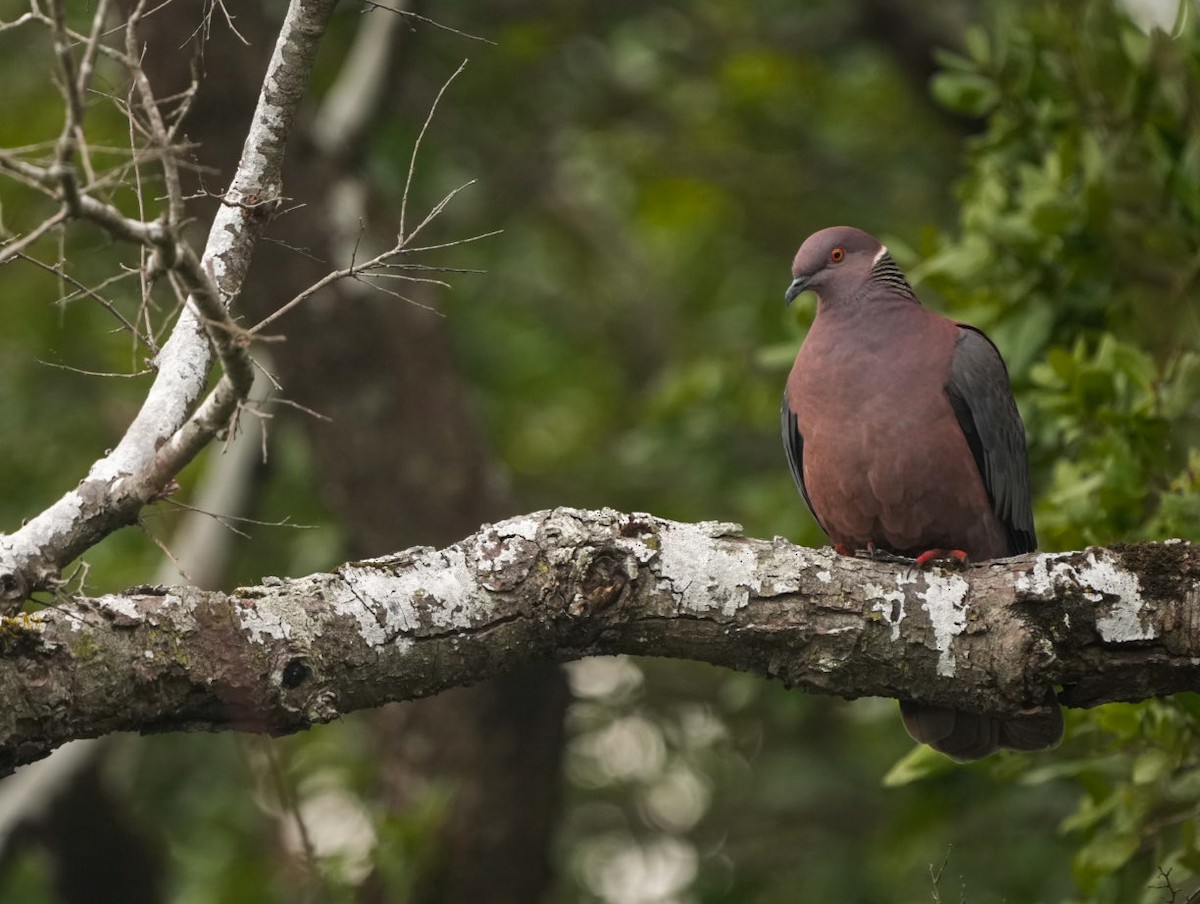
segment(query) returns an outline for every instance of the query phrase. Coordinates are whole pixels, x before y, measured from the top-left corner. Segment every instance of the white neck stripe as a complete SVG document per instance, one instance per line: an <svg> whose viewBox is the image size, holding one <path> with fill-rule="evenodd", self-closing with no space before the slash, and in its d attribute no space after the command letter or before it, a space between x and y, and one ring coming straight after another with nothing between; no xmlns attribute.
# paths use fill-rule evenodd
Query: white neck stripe
<svg viewBox="0 0 1200 904"><path fill-rule="evenodd" d="M872 267L879 263L883 256L885 256L888 252L887 246L881 246L880 250L876 254L872 262Z"/></svg>

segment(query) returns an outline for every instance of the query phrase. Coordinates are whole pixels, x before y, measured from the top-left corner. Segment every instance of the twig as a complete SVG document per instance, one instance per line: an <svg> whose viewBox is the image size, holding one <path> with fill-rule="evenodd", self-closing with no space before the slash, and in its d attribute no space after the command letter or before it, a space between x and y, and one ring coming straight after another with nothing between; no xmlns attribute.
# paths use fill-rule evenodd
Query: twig
<svg viewBox="0 0 1200 904"><path fill-rule="evenodd" d="M87 371L80 367L73 367L69 364L57 364L53 361L48 361L41 358L35 358L38 364L46 365L48 367L58 367L59 370L70 371L86 377L114 377L122 379L133 379L137 377L143 377L149 373L154 373L154 367L148 367L135 373L115 373L108 371Z"/></svg>
<svg viewBox="0 0 1200 904"><path fill-rule="evenodd" d="M365 6L371 8L390 12L402 16L406 16L469 39L496 46L496 42L446 25L435 20L412 11L389 6L376 0L363 0Z"/></svg>
<svg viewBox="0 0 1200 904"><path fill-rule="evenodd" d="M172 499L167 499L163 502L175 507L207 516L221 523L232 522L265 527L282 527L305 530L316 529L318 525L292 523L288 517L274 521L267 521L241 516L228 515L210 511ZM243 533L238 531L243 536L247 536Z"/></svg>
<svg viewBox="0 0 1200 904"><path fill-rule="evenodd" d="M211 24L213 9L219 7L229 29L244 45L250 46L250 42L238 31L233 22L233 18L222 0L206 0L205 11L201 25L194 31L189 40L195 39L196 35L203 31L205 42L209 38L211 31Z"/></svg>
<svg viewBox="0 0 1200 904"><path fill-rule="evenodd" d="M76 91L81 100L89 92L96 58L99 49L101 29L108 13L110 0L99 0L93 19L92 28L85 46L84 56L80 64ZM95 175L92 166L88 144L82 140L82 129L80 135L80 155L84 168L87 183L94 183Z"/></svg>
<svg viewBox="0 0 1200 904"><path fill-rule="evenodd" d="M503 230L493 230L465 238L432 245L417 247L406 247L402 249L401 253L411 254L444 249L488 238L502 234Z"/></svg>
<svg viewBox="0 0 1200 904"><path fill-rule="evenodd" d="M39 17L35 13L27 12L18 17L17 19L10 22L4 22L0 21L0 33L12 29L13 29L30 22L39 21Z"/></svg>
<svg viewBox="0 0 1200 904"><path fill-rule="evenodd" d="M141 518L139 518L138 525L144 535L148 537L151 541L155 543L176 569L187 581L192 582L192 579L185 570L181 562L164 541L147 529Z"/></svg>
<svg viewBox="0 0 1200 904"><path fill-rule="evenodd" d="M333 418L312 409L293 400L281 397L275 397L270 400L270 404L277 404L289 406L306 414L320 420L332 423Z"/></svg>
<svg viewBox="0 0 1200 904"><path fill-rule="evenodd" d="M123 273L110 277L95 287L90 287L82 283L66 272L65 267L51 265L26 254L21 254L19 258L58 276L73 285L76 291L60 298L56 304L64 304L81 294L91 297L116 318L126 330L152 354L156 354L158 349L150 337L144 334L109 301L100 294L105 287L130 276L132 271Z"/></svg>
<svg viewBox="0 0 1200 904"><path fill-rule="evenodd" d="M354 263L353 254L350 266L332 271L297 295L246 331L248 335L256 337L263 329L324 288L344 278L357 278L383 265L402 250L400 244L362 264Z"/></svg>
<svg viewBox="0 0 1200 904"><path fill-rule="evenodd" d="M430 305L417 301L409 296L403 294L372 283L367 282L363 276L356 276L355 279L360 282L371 287L373 290L378 291L391 296L441 317L445 316L443 313Z"/></svg>
<svg viewBox="0 0 1200 904"><path fill-rule="evenodd" d="M940 880L947 866L952 846L948 845L945 855L941 864L936 869L932 863L928 867L930 876L932 883L932 896L933 904L941 904L941 899L939 889Z"/></svg>
<svg viewBox="0 0 1200 904"><path fill-rule="evenodd" d="M65 113L63 129L57 144L53 175L61 187L63 200L72 216L81 216L80 196L74 166L84 112L72 50L66 34L65 15L61 0L50 0L54 37L54 48L61 72L62 85L60 89L65 102Z"/></svg>
<svg viewBox="0 0 1200 904"><path fill-rule="evenodd" d="M99 0L93 18L92 29L85 46L85 53L80 65L76 89L80 97L86 95L90 89L95 60L98 54L100 41L100 30L107 15L111 0Z"/></svg>
<svg viewBox="0 0 1200 904"><path fill-rule="evenodd" d="M457 69L446 81L436 95L414 143L404 188L402 195L399 219L398 244L403 244L406 238L405 231L406 214L408 199L414 174L416 160L422 140L431 122L441 98L451 83L465 68L468 61L464 59Z"/></svg>
<svg viewBox="0 0 1200 904"><path fill-rule="evenodd" d="M403 235L403 222L402 225L398 250L402 250L406 246L431 222L441 213L457 194L474 184L476 180L470 180L447 193L429 212L417 227L408 235Z"/></svg>
<svg viewBox="0 0 1200 904"><path fill-rule="evenodd" d="M53 181L46 169L22 160L13 153L0 150L0 170L28 187L38 191L50 197L57 198L52 186Z"/></svg>
<svg viewBox="0 0 1200 904"><path fill-rule="evenodd" d="M24 257L23 251L50 231L65 222L69 217L68 210L64 207L26 234L0 246L0 266L17 257Z"/></svg>
<svg viewBox="0 0 1200 904"><path fill-rule="evenodd" d="M409 236L404 236L402 227L395 246L360 265L356 261L358 245L362 235L362 229L351 253L351 262L349 266L329 273L297 295L246 331L248 335L257 337L261 330L324 288L341 279L351 278L419 307L439 313L434 308L366 281L362 277L395 278L417 283L432 283L442 286L449 286L445 281L393 273L374 272L392 267L409 268L415 265L395 265L391 263L392 259L403 253L413 251L405 245L439 215L456 195L475 182L472 180L452 190L436 204ZM494 231L482 235L429 247L429 249L450 247L499 233Z"/></svg>
<svg viewBox="0 0 1200 904"><path fill-rule="evenodd" d="M167 225L173 229L179 225L184 215L183 195L178 170L170 142L170 135L164 123L149 81L141 65L137 36L137 27L144 12L147 0L140 0L129 19L126 28L126 54L130 62L130 74L144 114L147 120L149 134L152 142L162 155L160 160L167 191L168 210L167 215Z"/></svg>

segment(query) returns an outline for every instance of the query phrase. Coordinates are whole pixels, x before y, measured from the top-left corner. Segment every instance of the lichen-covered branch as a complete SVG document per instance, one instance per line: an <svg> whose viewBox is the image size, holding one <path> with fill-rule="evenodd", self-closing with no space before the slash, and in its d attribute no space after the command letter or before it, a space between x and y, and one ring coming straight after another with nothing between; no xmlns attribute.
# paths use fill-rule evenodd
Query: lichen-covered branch
<svg viewBox="0 0 1200 904"><path fill-rule="evenodd" d="M54 586L62 567L111 532L134 522L140 510L168 487L172 479L213 437L228 426L254 380L247 338L231 321L226 310L240 290L257 239L282 200L280 177L284 151L324 32L337 0L291 0L264 80L238 168L210 231L203 255L197 258L181 241L178 232L182 201L168 133L136 56L135 26L142 4L127 23L127 48L140 104L162 159L168 190L168 212L162 220L148 222L123 216L115 207L81 192L72 170L82 112L76 109L76 80L61 5L52 6L68 110L54 168L46 169L4 157L2 169L38 186L60 185L66 214L96 222L118 238L151 245L189 295L170 337L155 357L156 378L137 416L115 448L95 463L80 484L11 534L0 534L0 612L18 603L32 592ZM214 347L225 368L220 380L208 391ZM100 50L99 29L95 29L85 54L85 63Z"/></svg>
<svg viewBox="0 0 1200 904"><path fill-rule="evenodd" d="M1028 556L971 567L964 572L926 571L743 537L734 524L679 524L643 514L557 509L494 524L444 550L418 548L297 579L273 579L228 593L146 587L2 620L0 645L0 770L35 759L69 739L122 730L240 730L285 733L385 702L431 695L536 661L620 653L696 659L774 677L804 690L850 697L869 695L899 697L1005 714L1029 708L1054 684L1063 703L1079 707L1200 688L1200 548L1181 541Z"/></svg>

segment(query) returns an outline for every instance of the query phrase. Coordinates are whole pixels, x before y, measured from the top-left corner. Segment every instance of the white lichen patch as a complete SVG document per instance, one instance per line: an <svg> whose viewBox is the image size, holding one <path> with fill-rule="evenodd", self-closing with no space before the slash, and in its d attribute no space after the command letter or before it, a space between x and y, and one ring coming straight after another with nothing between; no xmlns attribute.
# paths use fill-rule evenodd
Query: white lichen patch
<svg viewBox="0 0 1200 904"><path fill-rule="evenodd" d="M254 643L261 643L269 639L289 639L292 635L291 625L274 606L269 607L261 605L241 605L235 608L239 613L242 625Z"/></svg>
<svg viewBox="0 0 1200 904"><path fill-rule="evenodd" d="M885 621L891 625L891 641L898 641L900 637L900 626L905 617L905 593L898 589L887 591L880 585L872 583L866 583L863 588L865 600L877 600L871 607L872 611L879 612Z"/></svg>
<svg viewBox="0 0 1200 904"><path fill-rule="evenodd" d="M1055 585L1056 574L1051 567L1058 560L1056 555L1044 553L1036 556L1032 567L1028 573L1018 575L1015 582L1015 588L1021 592L1045 595L1051 593ZM1064 575L1068 570L1073 574L1075 570L1065 563L1058 563Z"/></svg>
<svg viewBox="0 0 1200 904"><path fill-rule="evenodd" d="M816 578L823 583L827 584L832 582L832 574L827 570L821 570L816 573Z"/></svg>
<svg viewBox="0 0 1200 904"><path fill-rule="evenodd" d="M440 552L426 552L403 565L370 565L358 563L344 566L339 572L349 587L369 609L383 619L379 626L386 637L415 633L423 629L446 630L470 628L483 621L487 614L476 591L478 586L463 549L455 546Z"/></svg>
<svg viewBox="0 0 1200 904"><path fill-rule="evenodd" d="M660 531L659 568L660 580L658 588L672 591L683 610L699 613L719 612L728 617L748 603L750 592L762 592L756 574L756 558L751 547L733 542L715 540L704 527L671 522L662 524Z"/></svg>
<svg viewBox="0 0 1200 904"><path fill-rule="evenodd" d="M540 517L528 515L511 519L497 525L495 529L499 535L506 537L519 537L526 540L532 541L536 540L542 521Z"/></svg>
<svg viewBox="0 0 1200 904"><path fill-rule="evenodd" d="M254 599L238 601L234 608L241 620L242 627L256 644L276 640L287 640L303 647L309 646L322 631L322 622L310 613L305 603L316 598L329 600L331 583L325 575L312 575L279 584L279 590Z"/></svg>
<svg viewBox="0 0 1200 904"><path fill-rule="evenodd" d="M108 594L98 598L94 601L98 607L120 616L132 622L143 620L143 615L133 598L114 594Z"/></svg>
<svg viewBox="0 0 1200 904"><path fill-rule="evenodd" d="M726 537L744 537L744 529L742 525L735 522L703 521L695 524L696 529L702 531L705 535L713 538Z"/></svg>
<svg viewBox="0 0 1200 904"><path fill-rule="evenodd" d="M123 621L127 628L141 621L153 627L164 624L169 625L174 632L185 633L195 629L194 600L192 596L171 592L162 595L152 594L143 596L136 593L129 595L112 594L99 597L91 602L101 610L106 610L115 621ZM88 627L88 621L78 618L70 618L66 621L74 632Z"/></svg>
<svg viewBox="0 0 1200 904"><path fill-rule="evenodd" d="M1080 569L1080 579L1097 589L1102 599L1113 595L1117 596L1107 615L1098 618L1096 624L1102 640L1109 644L1152 639L1157 636L1157 630L1142 624L1140 614L1145 606L1138 577L1127 570L1118 569L1112 561L1098 562L1093 554L1089 553L1089 566Z"/></svg>
<svg viewBox="0 0 1200 904"><path fill-rule="evenodd" d="M515 567L513 584L523 578L532 560L531 553L536 551L536 542L542 522L537 516L522 516L484 529L471 540L473 544L472 558L478 562L481 573L486 576L501 576ZM510 589L501 582L495 584L485 579L484 588L491 590Z"/></svg>
<svg viewBox="0 0 1200 904"><path fill-rule="evenodd" d="M657 550L639 538L623 538L618 545L630 554L635 563L644 564L648 562L657 555ZM637 577L637 567L630 567L630 578Z"/></svg>
<svg viewBox="0 0 1200 904"><path fill-rule="evenodd" d="M388 642L388 635L382 619L376 615L376 611L364 600L347 588L336 590L327 596L326 601L330 608L337 614L352 619L357 623L360 635L365 643L370 647L382 646Z"/></svg>
<svg viewBox="0 0 1200 904"><path fill-rule="evenodd" d="M952 646L954 638L965 630L967 621L967 597L969 590L969 583L960 575L925 574L926 588L920 595L923 600L922 606L928 613L934 634L935 645L940 654L936 673L943 677L954 677L956 670L956 661Z"/></svg>
<svg viewBox="0 0 1200 904"><path fill-rule="evenodd" d="M1089 549L1080 565L1053 554L1038 555L1029 573L1016 577L1016 590L1048 596L1062 590L1080 593L1085 599L1099 604L1107 602L1110 607L1107 613L1096 618L1096 626L1102 640L1107 643L1121 643L1153 639L1157 634L1155 628L1142 625L1141 616L1145 603L1137 576L1121 565L1106 552Z"/></svg>

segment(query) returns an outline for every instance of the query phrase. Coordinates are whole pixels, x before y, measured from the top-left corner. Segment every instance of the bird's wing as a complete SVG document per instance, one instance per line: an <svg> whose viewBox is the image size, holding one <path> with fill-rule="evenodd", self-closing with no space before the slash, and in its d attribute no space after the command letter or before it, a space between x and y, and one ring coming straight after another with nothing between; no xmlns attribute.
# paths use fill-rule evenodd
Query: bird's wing
<svg viewBox="0 0 1200 904"><path fill-rule="evenodd" d="M796 415L790 405L786 389L784 390L781 406L781 431L790 471L798 489L811 513L823 531L828 534L814 508L805 485L803 473L803 438L799 429Z"/></svg>
<svg viewBox="0 0 1200 904"><path fill-rule="evenodd" d="M1031 486L1024 430L1012 393L1007 370L999 351L984 333L966 324L958 324L959 332L951 363L949 378L945 388L958 421L965 435L985 485L994 512L1005 527L1011 555L1033 551L1037 544L1032 513Z"/></svg>

